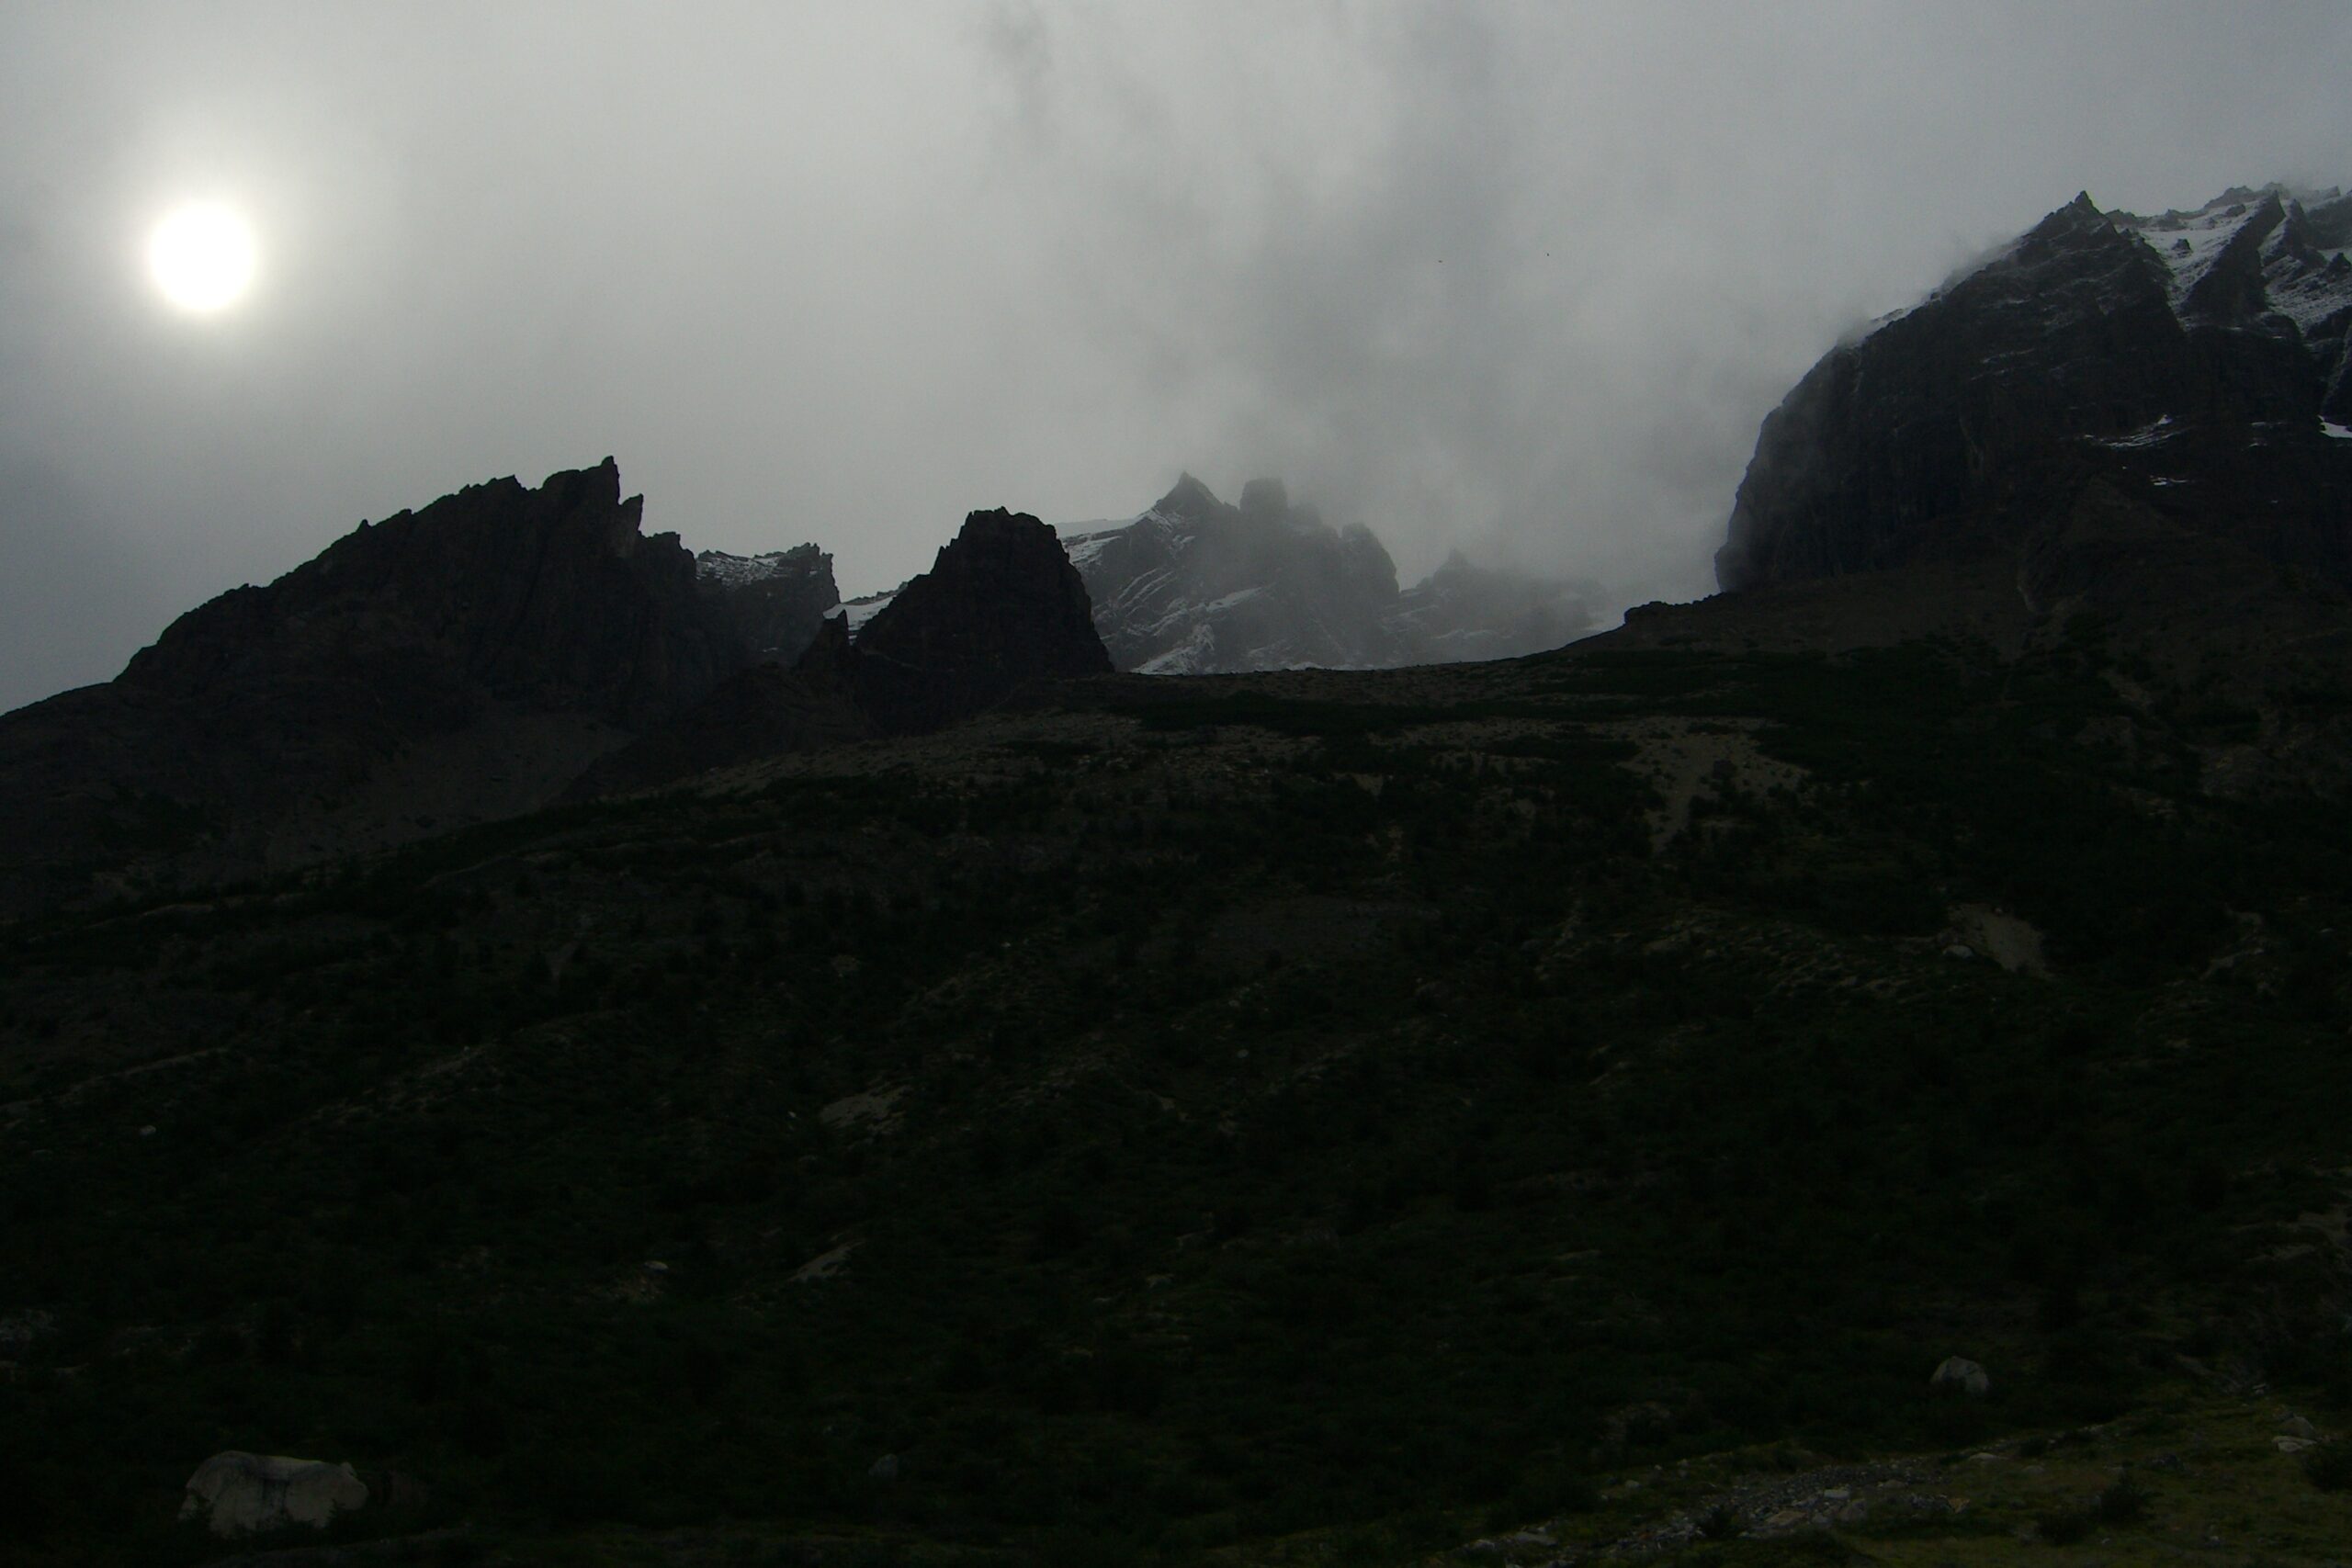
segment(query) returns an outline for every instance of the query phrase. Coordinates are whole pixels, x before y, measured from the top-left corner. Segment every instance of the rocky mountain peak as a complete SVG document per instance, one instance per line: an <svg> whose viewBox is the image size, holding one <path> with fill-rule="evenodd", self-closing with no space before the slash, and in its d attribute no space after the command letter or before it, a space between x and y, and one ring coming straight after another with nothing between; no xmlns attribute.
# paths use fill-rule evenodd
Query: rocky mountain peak
<svg viewBox="0 0 2352 1568"><path fill-rule="evenodd" d="M1291 507L1285 486L1280 479L1253 479L1244 483L1239 501L1239 510L1243 516L1256 522L1277 522L1289 513Z"/></svg>
<svg viewBox="0 0 2352 1568"><path fill-rule="evenodd" d="M2243 210L2224 231L2226 236L2184 288L2181 303L2185 310L2225 320L2244 319L2260 314L2267 303L2261 253L2263 242L2285 221L2285 212L2275 192Z"/></svg>
<svg viewBox="0 0 2352 1568"><path fill-rule="evenodd" d="M1224 502L1189 474L1176 491L1127 524L1091 526L1065 541L1092 600L1095 625L1117 668L1159 675L1299 668L1373 668L1514 656L1555 647L1589 629L1598 607L1598 586L1477 571L1455 557L1460 568L1400 592L1394 560L1374 530L1357 521L1334 529L1309 502L1294 500L1279 478L1245 483L1238 505Z"/></svg>
<svg viewBox="0 0 2352 1568"><path fill-rule="evenodd" d="M957 536L940 549L932 570L910 581L842 648L820 642L811 655L847 671L858 707L886 732L936 728L995 705L1025 681L1111 672L1112 662L1094 627L1087 590L1054 529L1032 515L997 509L969 513Z"/></svg>
<svg viewBox="0 0 2352 1568"><path fill-rule="evenodd" d="M309 562L266 586L240 588L183 615L132 660L120 680L127 686L190 696L243 682L368 674L372 681L478 684L497 697L537 706L584 707L628 723L695 699L735 662L725 634L708 623L695 598L695 563L673 534L641 535L642 497L621 498L617 465L609 457L596 467L554 474L534 490L510 477L466 488L421 510L363 525Z"/></svg>
<svg viewBox="0 0 2352 1568"><path fill-rule="evenodd" d="M2112 231L2113 225L2108 215L2098 207L2086 191L2082 191L2075 198L2049 214L2026 232L2022 243L2027 246L2056 246Z"/></svg>
<svg viewBox="0 0 2352 1568"><path fill-rule="evenodd" d="M648 788L708 770L874 737L915 734L939 728L999 705L1028 682L1110 673L1112 666L1093 626L1085 589L1054 530L1033 516L999 509L969 513L956 536L940 549L931 570L908 581L858 626L841 605L823 615L790 669L767 661L741 670L671 724L602 761L572 788L575 798Z"/></svg>
<svg viewBox="0 0 2352 1568"><path fill-rule="evenodd" d="M1213 514L1222 509L1224 505L1206 485L1188 471L1182 474L1178 481L1150 510L1168 516L1202 516Z"/></svg>
<svg viewBox="0 0 2352 1568"><path fill-rule="evenodd" d="M2145 218L2076 197L1905 310L1831 350L1766 421L1736 499L1717 574L1730 590L1872 570L2001 548L2065 507L2089 476L2107 472L2199 530L2234 537L2275 560L2352 580L2352 529L2346 525L2346 447L2327 434L2346 419L2345 335L2352 316L2352 265L2339 271L2334 205L2318 220L2284 187L2235 188L2200 208ZM2247 462L2284 474L2284 482L2250 488L2233 475Z"/></svg>
<svg viewBox="0 0 2352 1568"><path fill-rule="evenodd" d="M698 593L695 563L673 534L642 535L642 498L621 496L617 465L609 460L526 487L512 477L468 487L420 509L364 525L272 583L237 588L180 616L112 682L64 694L0 718L0 829L28 851L0 870L0 908L89 896L96 864L118 891L253 874L395 844L458 825L528 811L549 801L596 758L693 705L744 661L733 626ZM137 844L107 862L101 849Z"/></svg>

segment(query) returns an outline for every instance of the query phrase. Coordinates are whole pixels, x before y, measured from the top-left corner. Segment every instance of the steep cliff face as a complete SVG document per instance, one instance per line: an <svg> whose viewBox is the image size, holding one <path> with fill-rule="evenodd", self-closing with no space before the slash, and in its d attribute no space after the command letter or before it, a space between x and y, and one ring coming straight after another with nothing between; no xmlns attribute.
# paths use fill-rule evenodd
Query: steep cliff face
<svg viewBox="0 0 2352 1568"><path fill-rule="evenodd" d="M1087 590L1054 530L1033 516L999 510L969 513L958 536L940 551L931 570L910 582L860 629L853 644L811 649L819 661L844 671L860 708L884 731L908 731L937 727L995 705L1027 680L1110 673L1114 665L1094 628Z"/></svg>
<svg viewBox="0 0 2352 1568"><path fill-rule="evenodd" d="M356 530L284 578L232 591L178 618L112 682L63 694L0 718L0 822L13 851L0 864L0 907L22 908L110 889L134 892L289 867L543 806L596 757L684 710L744 661L734 630L696 591L695 562L672 535L640 535L641 501L623 498L611 460L593 468L556 474L536 489L499 479Z"/></svg>
<svg viewBox="0 0 2352 1568"><path fill-rule="evenodd" d="M790 665L815 638L828 610L840 602L831 555L810 543L786 550L745 557L708 549L695 554L696 590L735 639L748 660Z"/></svg>
<svg viewBox="0 0 2352 1568"><path fill-rule="evenodd" d="M2018 540L2097 478L2152 499L2172 518L2282 562L2352 581L2352 443L2338 439L2346 321L2352 321L2352 265L2344 256L2345 202L2333 193L2307 203L2278 188L2232 192L2199 209L2149 218L2101 211L2085 194L1908 310L1881 321L1823 358L1765 422L1716 563L1722 585L1734 590L1976 556Z"/></svg>

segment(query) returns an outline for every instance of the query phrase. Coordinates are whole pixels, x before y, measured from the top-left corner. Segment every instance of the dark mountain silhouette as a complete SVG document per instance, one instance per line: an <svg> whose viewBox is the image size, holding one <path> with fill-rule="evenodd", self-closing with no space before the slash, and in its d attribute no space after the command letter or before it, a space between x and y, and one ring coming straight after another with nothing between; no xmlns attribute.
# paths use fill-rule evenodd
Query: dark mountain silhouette
<svg viewBox="0 0 2352 1568"><path fill-rule="evenodd" d="M941 549L932 570L913 580L861 628L842 666L859 707L886 733L905 733L932 728L992 705L1027 680L1110 673L1114 666L1093 626L1087 590L1053 529L1031 515L999 510L970 513L956 538Z"/></svg>
<svg viewBox="0 0 2352 1568"><path fill-rule="evenodd" d="M1111 673L1111 663L1093 627L1084 588L1052 528L1031 516L1001 510L970 513L957 536L940 550L932 570L910 581L851 639L845 615L827 617L792 669L764 663L741 671L672 723L591 769L572 793L583 796L649 787L718 767L867 738L922 733L985 711L1030 682Z"/></svg>
<svg viewBox="0 0 2352 1568"><path fill-rule="evenodd" d="M0 908L32 908L62 898L221 881L317 863L613 788L660 781L750 756L934 728L992 705L1027 680L1109 671L1080 582L1050 527L1002 511L973 513L933 567L866 626L854 651L826 612L839 601L829 557L812 545L757 557L687 553L673 535L641 535L642 497L623 498L611 459L594 468L556 474L535 491L503 479L360 528L268 586L238 588L179 617L112 682L63 694L0 718L0 824L21 849L0 866Z"/></svg>
<svg viewBox="0 0 2352 1568"><path fill-rule="evenodd" d="M2143 506L2154 527L2188 530L2340 582L2352 582L2352 440L2344 439L2346 331L2352 322L2352 266L2343 254L2347 204L2332 192L2309 203L2272 187L2233 191L2196 211L2150 219L2099 210L2085 194L1930 296L1824 356L1765 423L1716 565L1724 587L1742 589L2018 550L2095 483Z"/></svg>
<svg viewBox="0 0 2352 1568"><path fill-rule="evenodd" d="M696 700L744 660L733 626L696 590L694 560L672 535L640 535L641 498L623 499L611 459L594 468L556 474L536 490L502 479L362 527L273 583L233 590L178 618L112 682L65 694L0 718L0 822L18 850L0 871L0 904L18 908L79 893L241 876L313 862L543 805L595 757Z"/></svg>

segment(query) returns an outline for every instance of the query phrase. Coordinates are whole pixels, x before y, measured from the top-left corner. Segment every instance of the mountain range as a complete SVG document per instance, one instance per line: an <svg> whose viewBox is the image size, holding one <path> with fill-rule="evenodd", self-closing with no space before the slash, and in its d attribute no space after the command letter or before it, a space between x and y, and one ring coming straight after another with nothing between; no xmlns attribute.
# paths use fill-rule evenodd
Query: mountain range
<svg viewBox="0 0 2352 1568"><path fill-rule="evenodd" d="M33 908L66 892L111 894L287 870L607 789L662 781L696 762L955 721L1004 697L1025 679L1094 671L1107 643L1124 668L1193 672L1312 665L1350 669L1521 653L1556 645L1589 626L1599 590L1481 570L1458 558L1401 596L1388 555L1366 529L1336 535L1269 480L1252 484L1247 511L1220 504L1192 479L1130 525L1060 541L1051 530L967 527L932 571L894 592L842 606L830 556L811 543L754 556L685 551L674 535L641 535L642 497L622 498L611 458L594 468L550 476L537 491L503 479L368 525L271 585L236 589L179 618L117 679L0 716L0 822L29 849L0 872L0 908ZM1049 607L1069 603L1093 619L1093 633ZM844 636L809 661L831 616ZM1035 613L1045 638L1017 629Z"/></svg>
<svg viewBox="0 0 2352 1568"><path fill-rule="evenodd" d="M1835 344L1764 423L1717 558L1724 592L1544 651L1476 661L1334 669L1401 650L1510 647L1580 602L1455 564L1400 593L1372 536L1326 526L1276 487L1187 483L1125 526L1060 534L1031 515L975 512L927 574L842 608L816 547L729 557L643 535L611 464L473 488L189 613L116 681L0 719L0 1521L33 1567L126 1561L1528 1564L2258 1561L2315 1568L2341 1554L2352 1412L2352 1143L2328 1086L2352 1041L2352 442L2340 433L2345 328L2343 199L2271 186L2156 218L2064 206L1909 310ZM243 1540L221 1477L308 1474L339 1514ZM1326 666L1147 675L1192 659Z"/></svg>
<svg viewBox="0 0 2352 1568"><path fill-rule="evenodd" d="M1535 579L1474 567L1458 553L1419 584L1399 592L1394 563L1374 533L1358 524L1335 531L1311 505L1292 502L1281 480L1255 479L1244 485L1238 504L1226 503L1189 474L1152 507L1122 525L1073 530L1065 542L1092 600L1095 624L1118 669L1148 673L1200 674L1300 668L1369 669L1517 656L1554 649L1596 627L1600 591L1596 583Z"/></svg>

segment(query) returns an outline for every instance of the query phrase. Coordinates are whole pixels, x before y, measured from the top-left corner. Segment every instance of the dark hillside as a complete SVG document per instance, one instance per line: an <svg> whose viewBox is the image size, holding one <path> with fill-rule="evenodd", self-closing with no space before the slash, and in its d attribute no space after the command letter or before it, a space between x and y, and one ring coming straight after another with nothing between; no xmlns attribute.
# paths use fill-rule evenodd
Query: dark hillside
<svg viewBox="0 0 2352 1568"><path fill-rule="evenodd" d="M168 1522L187 1471L220 1448L347 1457L400 1501L357 1520L361 1534L447 1529L473 1560L527 1561L558 1534L625 1561L685 1561L723 1537L788 1562L820 1538L1059 1562L1182 1561L1343 1525L1363 1561L1397 1561L1507 1520L1630 1529L1587 1477L1756 1442L1849 1456L2098 1422L2180 1385L2342 1401L2344 1123L2325 1091L2346 1069L2346 863L2330 808L2307 796L2240 807L2199 788L2238 724L2086 622L2008 660L1959 640L1826 654L1600 645L1509 665L1177 682L1114 677L942 735L782 758L684 792L481 828L331 874L9 930L0 1031L0 1189L9 1196L0 1316L17 1325L0 1460L23 1562L179 1561L206 1550ZM1928 1374L1954 1353L1991 1369L1988 1400L1932 1397Z"/></svg>

